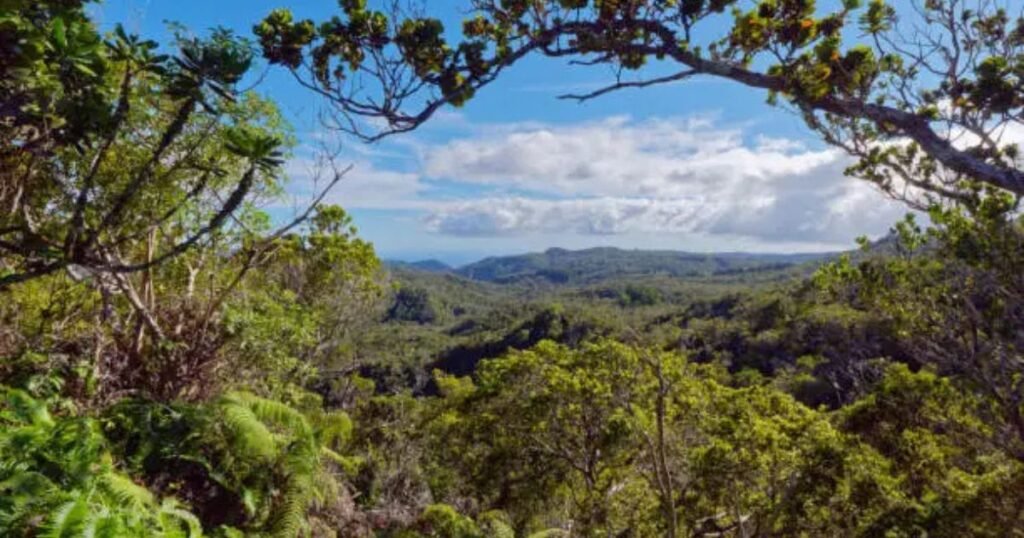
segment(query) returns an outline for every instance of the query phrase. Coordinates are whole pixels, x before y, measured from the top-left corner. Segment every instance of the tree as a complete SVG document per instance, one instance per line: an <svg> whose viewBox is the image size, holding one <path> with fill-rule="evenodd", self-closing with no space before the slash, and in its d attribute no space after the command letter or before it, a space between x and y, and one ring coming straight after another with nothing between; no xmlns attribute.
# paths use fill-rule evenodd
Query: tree
<svg viewBox="0 0 1024 538"><path fill-rule="evenodd" d="M1024 334L1019 330L1024 320L1024 285L1019 268L1024 259L1024 232L1015 214L1015 201L1008 196L993 196L984 201L976 211L934 209L930 214L935 226L924 231L911 218L895 226L898 257L870 257L855 264L848 258L823 268L817 276L818 283L835 298L845 298L858 309L876 312L900 337L899 343L917 363L930 366L989 398L993 413L986 418L992 430L991 441L1010 456L1024 463Z"/></svg>
<svg viewBox="0 0 1024 538"><path fill-rule="evenodd" d="M640 366L638 355L625 346L610 341L585 346L577 351L545 340L529 351L516 351L481 364L475 385L443 376L439 381L446 400L434 427L447 446L436 451L448 465L452 465L467 477L470 497L486 501L484 507L508 512L520 532L532 529L529 515L546 512L566 521L574 536L614 535L625 529L621 507L639 505L641 510L624 509L627 518L642 519L651 508L651 499L645 490L643 478L631 470L631 462L636 458L639 439L633 435L628 407L634 387L630 380Z"/></svg>
<svg viewBox="0 0 1024 538"><path fill-rule="evenodd" d="M238 347L233 353L250 357L250 363L277 364L270 368L280 371L311 372L317 368L351 368L352 364L341 364L352 352L353 332L375 321L370 312L383 293L381 265L371 244L360 238L350 216L339 206L327 205L318 208L301 231L266 243L265 252L252 264L241 267L252 269L225 303L225 322L235 334Z"/></svg>
<svg viewBox="0 0 1024 538"><path fill-rule="evenodd" d="M466 476L473 498L485 503L481 508L508 511L520 532L531 530L521 511L544 514L543 522L561 519L574 536L634 535L639 536L719 536L870 535L871 530L897 528L902 522L887 521L888 514L905 505L886 459L837 430L824 413L805 407L788 395L770 387L729 388L716 381L716 369L687 363L683 355L628 347L615 342L603 341L574 350L549 342L482 363L475 384L444 377L440 381L445 398L433 424L442 447L435 450L449 466Z"/></svg>
<svg viewBox="0 0 1024 538"><path fill-rule="evenodd" d="M939 201L972 202L978 194L964 183L972 182L1024 195L1024 176L1016 147L1002 138L1007 130L1020 126L1024 104L1021 75L1024 64L1024 20L989 0L916 0L902 12L882 0L845 0L834 10L818 9L814 0L760 0L747 10L738 0L473 0L475 15L463 23L463 41L449 44L439 19L368 9L365 0L345 0L340 15L320 25L295 19L287 9L276 10L255 28L267 60L288 68L302 84L335 104L335 127L372 139L417 128L445 105L459 106L498 77L504 69L532 54L571 59L574 64L611 66L618 76L602 90L562 97L583 101L617 90L672 83L702 75L723 78L766 92L771 102L787 101L825 141L842 148L859 160L847 172L874 182L887 192L921 208ZM642 79L627 75L651 63L655 74ZM858 28L866 43L851 45L846 41ZM731 28L716 35L714 29L731 18Z"/></svg>
<svg viewBox="0 0 1024 538"><path fill-rule="evenodd" d="M933 536L1002 536L1019 521L1019 483L1023 466L993 450L986 418L985 397L957 386L957 379L937 376L933 370L912 371L904 364L891 364L886 369L884 377L868 395L839 411L836 417L841 428L877 450L889 460L900 477L901 488L912 502L912 509L888 516L890 520L908 530L912 529Z"/></svg>
<svg viewBox="0 0 1024 538"><path fill-rule="evenodd" d="M0 207L0 288L66 270L76 279L90 278L126 293L124 275L144 271L187 251L230 223L246 204L276 189L285 140L279 136L280 120L252 106L237 88L250 69L254 54L251 43L219 28L206 38L178 35L176 56L161 54L157 44L117 28L104 40L86 15L84 1L16 1L0 17L4 37L0 45Z"/></svg>
<svg viewBox="0 0 1024 538"><path fill-rule="evenodd" d="M403 286L396 291L393 302L387 313L387 319L397 321L409 321L424 324L432 323L438 318L437 307L430 296L428 290L424 288Z"/></svg>
<svg viewBox="0 0 1024 538"><path fill-rule="evenodd" d="M320 206L326 188L294 219L276 230L259 205L283 193L279 165L294 137L272 101L236 88L254 57L250 44L221 29L204 38L187 37L179 28L177 57L158 55L157 44L115 29L104 42L79 1L30 2L11 0L0 12L0 320L0 534L15 536L201 536L204 529L225 537L248 534L290 537L318 532L340 491L339 477L356 469L359 461L342 455L353 424L344 413L325 411L322 400L304 388L317 366L335 359L366 306L377 298L379 261L340 207ZM318 184L334 185L344 172L325 162Z"/></svg>

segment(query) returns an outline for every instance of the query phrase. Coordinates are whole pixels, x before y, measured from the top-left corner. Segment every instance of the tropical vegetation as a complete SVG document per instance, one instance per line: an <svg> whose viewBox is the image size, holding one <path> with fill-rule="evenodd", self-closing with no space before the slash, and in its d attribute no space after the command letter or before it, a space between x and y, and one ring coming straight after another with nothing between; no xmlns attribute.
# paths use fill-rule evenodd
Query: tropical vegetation
<svg viewBox="0 0 1024 538"><path fill-rule="evenodd" d="M339 16L319 25L278 9L255 26L253 40L220 28L198 37L178 27L175 43L161 45L118 28L101 34L82 0L0 0L0 535L33 537L368 536L403 538L549 537L1020 536L1024 534L1024 234L1018 209L1024 183L1017 148L992 133L1020 124L1024 105L1024 20L987 1L972 9L957 0L923 2L918 14L940 37L914 49L894 34L896 12L882 0L836 2L827 10L808 0L478 0L458 44L448 44L439 21L343 0ZM383 263L343 209L321 202L345 171L325 158L319 171L325 189L291 219L273 218L267 208L283 195L296 136L271 98L240 84L261 59L288 70L353 121L335 126L370 138L414 129L444 106L463 104L521 58L536 53L635 70L652 61L670 61L682 70L662 79L612 85L607 92L710 74L758 88L801 112L812 130L858 159L850 171L924 211L895 224L889 236L852 252L807 256L756 256L552 250L542 254L490 259L463 268ZM347 86L354 70L379 77L385 99L362 96ZM731 16L728 34L702 43L706 21ZM848 46L850 24L858 25L871 44Z"/></svg>

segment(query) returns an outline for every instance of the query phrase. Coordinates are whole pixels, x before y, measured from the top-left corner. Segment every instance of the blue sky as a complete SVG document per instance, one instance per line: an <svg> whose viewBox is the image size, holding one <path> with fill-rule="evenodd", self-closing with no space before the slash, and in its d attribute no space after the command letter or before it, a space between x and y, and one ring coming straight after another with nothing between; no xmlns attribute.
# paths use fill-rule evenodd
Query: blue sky
<svg viewBox="0 0 1024 538"><path fill-rule="evenodd" d="M515 66L462 109L448 109L418 131L369 145L328 132L317 119L325 105L278 69L270 69L256 91L274 98L297 129L301 145L288 169L296 197L309 190L313 147L322 139L343 145L338 161L355 167L330 198L352 212L363 236L373 241L381 257L399 259L436 258L462 264L482 257L564 247L610 246L705 251L818 251L852 247L855 236L882 234L906 211L867 185L841 175L847 159L816 141L792 113L765 105L765 95L731 83L707 79L613 94L581 104L555 99L561 93L594 89L611 78L606 68L569 67L564 61L534 58ZM166 42L166 21L178 21L198 33L221 25L248 36L252 25L275 7L289 7L299 16L322 20L338 9L334 0L106 0L92 10L105 30L121 22L131 31ZM468 5L468 0L428 0L426 10L457 29Z"/></svg>

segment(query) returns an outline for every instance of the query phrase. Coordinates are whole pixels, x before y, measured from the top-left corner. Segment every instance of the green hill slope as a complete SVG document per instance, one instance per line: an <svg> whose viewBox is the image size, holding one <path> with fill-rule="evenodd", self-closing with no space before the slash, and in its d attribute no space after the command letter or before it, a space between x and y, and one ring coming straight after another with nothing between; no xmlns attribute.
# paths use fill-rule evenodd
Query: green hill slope
<svg viewBox="0 0 1024 538"><path fill-rule="evenodd" d="M501 283L511 283L521 281L544 281L555 284L574 285L589 284L612 278L636 276L664 276L690 278L782 270L825 258L829 254L791 254L701 253L666 251L627 250L605 247L574 251L555 248L540 253L488 258L459 268L455 271L464 277L476 280Z"/></svg>

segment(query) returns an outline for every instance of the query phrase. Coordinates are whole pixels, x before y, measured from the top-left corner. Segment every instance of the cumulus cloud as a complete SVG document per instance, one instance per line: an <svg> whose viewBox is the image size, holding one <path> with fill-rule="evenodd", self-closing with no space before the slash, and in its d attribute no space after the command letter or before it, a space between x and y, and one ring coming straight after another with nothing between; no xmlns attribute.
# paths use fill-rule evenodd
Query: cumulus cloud
<svg viewBox="0 0 1024 538"><path fill-rule="evenodd" d="M482 235L502 235L527 231L557 233L569 231L589 235L608 235L639 231L691 232L698 228L701 218L694 203L684 200L666 200L607 198L596 199L542 200L519 197L510 197L451 203L435 210L425 221L431 230L447 234L471 236Z"/></svg>
<svg viewBox="0 0 1024 538"><path fill-rule="evenodd" d="M348 209L419 209L429 204L421 198L424 187L418 174L397 171L378 168L373 163L364 160L351 163L351 168L329 194L327 202L341 205ZM289 162L287 172L292 179L292 191L294 195L307 197L318 191L318 176L321 184L330 174L330 170L325 170L313 160L296 159ZM345 167L350 166L341 162L338 166Z"/></svg>
<svg viewBox="0 0 1024 538"><path fill-rule="evenodd" d="M519 195L437 204L424 221L430 229L440 233L465 236L568 231L598 235L643 232L728 234L774 241L847 242L859 234L882 234L906 209L886 199L870 185L842 176L847 158L833 149L811 149L791 140L761 136L746 142L741 129L720 128L706 118L635 121L619 116L601 121L569 126L526 126L516 129L502 129L490 136L456 140L425 152L423 171L430 177L519 191Z"/></svg>
<svg viewBox="0 0 1024 538"><path fill-rule="evenodd" d="M424 172L430 176L477 183L516 187L570 196L589 195L670 197L699 195L753 182L762 182L781 175L802 173L836 159L834 151L797 151L790 142L763 138L754 146L744 145L740 129L718 129L706 118L635 122L623 117L614 117L598 122L558 127L527 128L490 137L457 140L431 150L425 157Z"/></svg>

